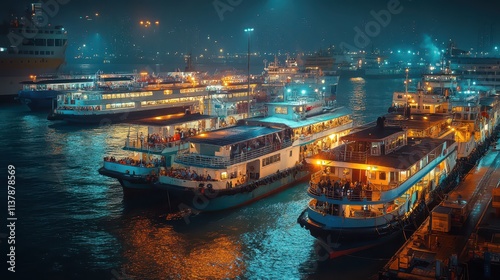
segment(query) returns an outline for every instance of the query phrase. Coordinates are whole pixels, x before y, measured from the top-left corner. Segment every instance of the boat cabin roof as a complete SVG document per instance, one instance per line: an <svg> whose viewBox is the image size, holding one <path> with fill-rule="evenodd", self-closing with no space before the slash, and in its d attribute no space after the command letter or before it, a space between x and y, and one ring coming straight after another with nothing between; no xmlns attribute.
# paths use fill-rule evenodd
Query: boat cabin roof
<svg viewBox="0 0 500 280"><path fill-rule="evenodd" d="M189 138L189 141L193 143L206 144L218 146L224 146L231 145L257 138L266 135L272 134L284 130L282 129L262 126L236 125L238 126L229 127L200 134Z"/></svg>
<svg viewBox="0 0 500 280"><path fill-rule="evenodd" d="M435 126L447 120L450 116L446 115L424 114L412 114L409 119L402 115L390 114L385 114L387 124L404 126L410 129L424 129L430 127Z"/></svg>
<svg viewBox="0 0 500 280"><path fill-rule="evenodd" d="M341 140L354 141L366 141L370 142L378 140L382 140L394 134L403 132L403 129L400 127L394 127L388 126L382 127L376 126L372 126L362 130L358 131L342 137Z"/></svg>
<svg viewBox="0 0 500 280"><path fill-rule="evenodd" d="M416 140L409 140L408 144L397 150L387 154L383 156L369 156L367 159L367 164L377 166L396 167L399 169L404 170L409 168L413 165L421 160L424 156L428 154L439 146L448 141L447 148L455 141L450 140L427 138L419 138ZM438 151L439 153L442 151Z"/></svg>
<svg viewBox="0 0 500 280"><path fill-rule="evenodd" d="M349 109L344 107L340 107L331 111L313 116L309 116L303 119L293 120L274 116L266 117L258 120L261 122L272 123L279 123L284 124L291 128L298 128L307 126L322 122L332 120L344 116L350 115Z"/></svg>
<svg viewBox="0 0 500 280"><path fill-rule="evenodd" d="M206 119L215 118L213 116L205 115L198 113L186 114L182 113L182 114L167 115L141 119L128 122L130 124L143 125L161 127L174 125L194 121Z"/></svg>
<svg viewBox="0 0 500 280"><path fill-rule="evenodd" d="M95 81L93 79L83 78L79 78L77 79L53 79L45 80L27 81L23 81L19 83L27 85L34 84L32 85L52 84L60 84L79 83L91 82Z"/></svg>

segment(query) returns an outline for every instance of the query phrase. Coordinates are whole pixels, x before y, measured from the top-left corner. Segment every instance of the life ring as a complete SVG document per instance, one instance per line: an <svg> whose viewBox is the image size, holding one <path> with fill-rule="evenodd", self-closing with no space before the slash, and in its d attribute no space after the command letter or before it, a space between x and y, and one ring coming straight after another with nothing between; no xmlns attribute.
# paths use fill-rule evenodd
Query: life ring
<svg viewBox="0 0 500 280"><path fill-rule="evenodd" d="M212 184L208 183L210 184L207 184L207 188L210 189L212 189L213 185L212 187Z"/></svg>

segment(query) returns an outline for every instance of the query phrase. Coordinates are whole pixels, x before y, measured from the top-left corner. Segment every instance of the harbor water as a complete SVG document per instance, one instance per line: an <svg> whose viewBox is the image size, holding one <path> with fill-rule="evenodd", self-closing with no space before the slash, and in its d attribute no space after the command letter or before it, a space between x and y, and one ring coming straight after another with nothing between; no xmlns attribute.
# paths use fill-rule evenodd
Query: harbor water
<svg viewBox="0 0 500 280"><path fill-rule="evenodd" d="M6 279L366 279L377 274L401 243L395 242L379 250L333 260L326 260L320 244L296 222L298 217L309 201L306 191L307 183L298 184L280 193L239 209L217 213L204 213L187 217L173 213L174 207L161 198L124 199L120 184L116 180L99 175L97 171L105 155L127 156L121 149L131 128L126 124L99 126L80 126L48 121L46 113L32 113L25 105L9 104L0 106L0 132L0 152L5 175L10 164L16 169L15 190L15 273L9 273ZM337 95L337 105L350 107L354 112L353 117L358 124L374 121L377 117L387 112L394 90L403 90L403 79L346 79L339 80ZM8 228L3 224L0 233L4 265L8 259ZM7 188L3 188L0 200L6 202ZM1 221L7 222L5 204Z"/></svg>

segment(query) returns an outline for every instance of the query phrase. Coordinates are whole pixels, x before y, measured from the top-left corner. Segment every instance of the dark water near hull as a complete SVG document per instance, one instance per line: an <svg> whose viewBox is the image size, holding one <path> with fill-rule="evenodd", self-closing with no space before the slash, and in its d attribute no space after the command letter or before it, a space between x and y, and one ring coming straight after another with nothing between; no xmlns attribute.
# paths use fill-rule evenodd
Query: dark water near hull
<svg viewBox="0 0 500 280"><path fill-rule="evenodd" d="M121 150L130 127L125 124L106 126L77 126L47 121L45 113L32 113L22 105L1 105L0 112L2 136L0 140L1 166L6 172L8 163L16 167L16 273L5 274L7 266L1 271L11 279L247 279L365 279L377 273L400 243L394 242L384 248L331 261L324 261L317 242L295 222L309 200L305 192L306 184L299 184L283 192L245 207L231 211L193 216L187 221L181 217L170 214L166 200L144 199L124 200L120 185L116 180L99 175L97 171L104 155L124 156L128 154ZM394 90L402 90L402 80L340 80L337 97L338 103L356 110L354 116L358 123L371 121L387 111ZM2 260L6 263L7 245L6 214L5 207L0 218L5 223L0 231ZM6 187L0 196L6 208Z"/></svg>

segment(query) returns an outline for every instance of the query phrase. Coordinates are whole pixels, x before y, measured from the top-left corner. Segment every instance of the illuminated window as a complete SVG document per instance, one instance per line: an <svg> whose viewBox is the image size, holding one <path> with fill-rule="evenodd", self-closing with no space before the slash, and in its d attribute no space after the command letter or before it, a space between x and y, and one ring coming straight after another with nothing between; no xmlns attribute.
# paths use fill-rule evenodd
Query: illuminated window
<svg viewBox="0 0 500 280"><path fill-rule="evenodd" d="M288 114L287 111L287 107L279 107L279 106L275 108L275 113L278 114L286 114L284 115Z"/></svg>

